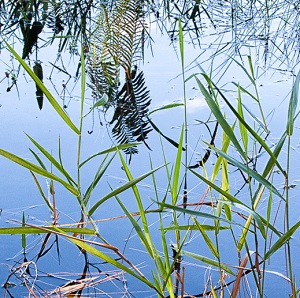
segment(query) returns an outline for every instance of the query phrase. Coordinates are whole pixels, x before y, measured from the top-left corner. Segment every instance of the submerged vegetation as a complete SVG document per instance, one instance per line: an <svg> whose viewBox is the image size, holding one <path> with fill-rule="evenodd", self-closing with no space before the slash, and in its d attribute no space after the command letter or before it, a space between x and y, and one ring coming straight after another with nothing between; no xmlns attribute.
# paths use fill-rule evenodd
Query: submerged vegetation
<svg viewBox="0 0 300 298"><path fill-rule="evenodd" d="M293 238L298 231L300 221L294 215L292 172L293 168L292 145L297 121L300 75L294 74L299 66L299 3L295 1L139 1L127 0L105 1L0 1L1 19L2 50L7 50L18 63L17 69L7 69L4 79L9 80L8 92L17 87L22 68L33 79L39 108L43 109L43 101L47 100L77 141L64 148L59 138L57 155L30 136L26 135L36 150L29 149L34 162L1 148L0 155L28 170L40 195L51 214L51 221L42 217L43 225L28 223L25 210L20 217L18 226L0 227L0 235L21 234L22 260L10 267L10 272L3 286L5 295L12 297L21 292L15 282L19 279L30 296L95 296L103 294L113 297L240 297L264 297L270 293L270 285L274 280L285 287L287 296L298 298L300 290L297 280L300 274L295 258L295 242ZM146 85L147 78L142 69L146 46L151 47L152 40L150 27L154 24L170 37L172 43L178 45L181 68L183 102L164 105L151 110L151 92ZM278 70L291 73L293 80L285 117L281 119L280 136L274 144L271 140L271 115L265 112L265 106L259 92L258 68ZM60 260L61 239L67 240L84 261L83 273L63 284L59 278L53 288L42 281L40 262L56 252ZM39 56L48 47L57 47L57 57L51 68L69 78L63 85L70 84L70 77L80 82L79 119L72 119L67 112L68 105L65 98L53 95L50 87L43 83L45 76ZM194 81L210 112L197 122L213 130L208 140L202 136L197 137L207 149L195 164L194 155L189 136L187 85ZM84 122L99 113L110 128L114 140L103 150L88 157L83 156L84 136ZM139 159L138 148L152 137L150 131L159 133L161 142L159 152L165 162L157 166L150 152L149 170L134 177L130 159ZM178 106L183 107L182 119L177 119L181 130L177 140L164 134L153 119L153 114L163 110L171 114ZM78 222L59 223L60 211L56 206L65 199L65 193L75 198L78 214ZM128 221L137 242L141 244L132 255L122 248L124 236L115 235L115 230L122 230L120 220ZM127 181L117 188L108 180L108 191L99 199L99 189L107 185L105 176L112 164L118 162ZM230 64L235 64L247 79L247 83L233 82L234 94L233 99L222 85ZM106 205L117 206L121 217L111 219L112 235L101 229L100 222L106 220ZM186 65L186 45L188 41L200 51L194 64ZM75 71L67 68L64 62L64 51L68 51L76 63ZM207 50L211 52L208 72L198 65ZM151 180L151 200L142 192L140 183ZM44 235L34 249L28 244L32 235ZM64 150L77 152L74 160L64 161ZM275 258L280 259L282 268L275 270L270 266ZM195 198L191 196L194 182L202 187ZM168 148L174 148L173 160L169 161ZM202 45L204 35L211 37L208 45ZM131 196L134 200L134 207L123 198ZM218 54L227 57L217 66ZM255 104L256 114L248 106L249 101ZM238 181L237 192L233 188L234 181ZM123 151L130 158L127 164ZM42 176L47 182L46 188Z"/></svg>

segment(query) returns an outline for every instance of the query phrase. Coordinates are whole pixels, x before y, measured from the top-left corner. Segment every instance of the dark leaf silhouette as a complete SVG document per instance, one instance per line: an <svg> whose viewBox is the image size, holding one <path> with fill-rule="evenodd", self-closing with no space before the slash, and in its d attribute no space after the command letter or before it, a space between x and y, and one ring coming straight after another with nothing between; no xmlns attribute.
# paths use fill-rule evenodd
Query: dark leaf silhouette
<svg viewBox="0 0 300 298"><path fill-rule="evenodd" d="M42 32L43 28L43 24L40 22L36 21L35 20L29 28L28 24L25 28L23 25L23 31L22 29L23 34L23 38L24 44L22 58L23 59L27 58L32 51L33 46L36 45L38 39L38 35Z"/></svg>

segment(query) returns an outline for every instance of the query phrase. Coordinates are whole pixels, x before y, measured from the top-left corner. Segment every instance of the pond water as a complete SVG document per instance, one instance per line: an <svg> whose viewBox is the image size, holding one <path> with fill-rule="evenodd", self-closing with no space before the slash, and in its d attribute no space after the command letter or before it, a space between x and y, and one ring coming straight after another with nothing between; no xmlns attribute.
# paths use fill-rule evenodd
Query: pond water
<svg viewBox="0 0 300 298"><path fill-rule="evenodd" d="M63 163L72 176L76 176L77 138L64 123L46 100L41 111L36 103L34 82L21 69L16 86L9 92L5 92L11 81L3 79L0 86L1 148L32 162L36 160L27 148L35 149L25 133L36 140L57 158L59 137ZM21 235L1 235L0 282L3 286L8 281L11 285L7 292L3 287L0 293L17 297L29 296L29 288L42 296L58 296L63 294L55 291L56 287L63 285L80 278L85 265L84 256L76 246L61 236L57 245L53 234L46 247L53 245L47 253L36 261L45 237L41 235L27 235L26 257L29 262L30 274L25 268ZM284 66L277 56L267 58L269 68L265 69L265 60L256 60L255 55L263 51L256 40L251 46L239 51L247 68L247 55L253 55L262 105L269 129L268 144L275 146L286 127L289 99L294 77L286 69L297 73L297 59L291 59ZM33 225L45 225L53 222L52 216L42 198L29 172L1 156L0 161L1 176L0 227L21 226L23 211L27 223ZM151 27L152 51L146 49L144 64L141 65L152 99L150 110L171 103L182 103L184 94L178 41L172 44L166 36L162 36L154 23ZM125 214L115 199L111 198L103 204L94 216L101 234L112 245L116 245L149 279L153 270L151 261L128 219L120 218ZM89 256L88 277L93 279L82 295L89 297L156 297L155 291L93 256ZM209 120L210 110L194 78L186 82L188 127L188 159L191 166L205 155L207 145L202 141L211 142L207 128L200 122ZM53 71L52 63L57 54L47 47L39 49L38 57L43 63L45 85L51 90L71 118L78 125L80 98L80 83L73 78L67 83L68 76L57 70ZM193 74L201 72L200 66L209 73L212 63L211 56L215 50L213 43L218 47L232 40L231 32L222 36L222 23L218 22L218 34L209 26L201 40L204 50L192 45L186 36L185 51L186 78ZM152 130L147 141L152 152L143 145L139 146L139 154L133 156L129 167L134 178L150 170L150 158L154 168L165 164L164 153L168 162L174 163L177 149L164 140L162 149L160 136ZM109 148L114 140L111 135L110 126L105 123L105 117L111 120L112 114L99 112L84 118L82 155L84 159L95 153ZM249 78L231 58L227 51L213 58L214 79L229 99L236 105L236 88L231 81L246 87L250 86ZM195 296L205 292L207 284L219 285L219 272L214 268L184 255L182 263L185 269L185 292ZM283 246L272 258L266 269L265 297L288 297L291 291L287 278L285 252ZM291 207L290 220L291 226L299 221L300 203L297 197L299 148L299 126L297 121L291 147L291 169L289 178ZM76 224L82 215L77 200L57 182L55 188L56 207L59 213L58 224ZM163 133L178 142L184 119L183 106L156 112L151 118ZM95 190L90 206L110 191L124 184L127 179L119 161L116 157L110 165L100 183ZM229 230L220 235L219 248L223 264L238 266L238 257L235 244L225 240L233 238ZM242 201L249 205L249 190L240 188L244 182L236 167L232 166L229 171L230 177L230 192ZM188 203L195 204L205 197L207 185L189 172L188 177ZM200 233L195 232L188 235L184 250L193 251L202 255L212 257L211 253ZM157 205L153 203L156 198L152 179L148 178L138 184L145 208L156 209ZM160 228L157 213L150 213L148 218L151 234L158 250L162 251ZM82 169L81 184L87 188L103 157L99 157ZM300 236L297 230L291 240L295 279L300 278L299 257ZM169 189L166 170L162 169L155 173L158 197L161 201ZM274 197L272 219L276 220L276 229L284 231L284 209L278 198ZM251 273L243 278L241 292L244 297L259 297ZM130 212L136 212L138 208L131 190L127 190L119 196ZM2 75L14 62L14 70L18 65L7 51L2 50L0 67ZM259 119L259 107L250 96L243 95L244 105ZM79 57L69 57L64 53L69 73L75 73ZM285 190L283 178L273 174L272 182L281 193ZM265 194L258 208L259 213L266 217L269 197ZM249 251L264 251L263 240L256 249L254 238L249 236L248 243ZM206 164L206 173L211 173L217 157L212 153ZM257 171L262 172L267 160L265 152L257 161ZM220 104L232 125L235 120L221 97ZM172 224L172 211L163 213L165 228ZM50 196L49 181L41 176L40 181L43 190ZM288 148L285 146L278 160L285 167ZM85 112L89 111L92 104L90 92L86 93ZM215 143L217 148L222 147L222 134L219 128ZM168 246L175 243L174 233L167 233ZM180 215L179 220L181 224L187 224L188 216ZM224 273L225 282L229 283L235 278ZM198 217L200 224L212 224L209 220ZM232 146L229 155L240 158ZM65 92L64 103L56 92ZM241 232L241 227L234 227L237 237ZM255 121L248 114L247 121L252 125ZM211 208L202 207L201 211L211 213ZM236 213L233 220L244 223ZM15 44L15 49L21 53L22 46ZM197 172L205 175L203 168L197 168ZM230 297L231 285L224 296ZM213 130L215 122L213 118L209 128ZM182 190L178 201L182 203ZM26 274L27 287L23 282ZM276 72L277 68L286 70Z"/></svg>

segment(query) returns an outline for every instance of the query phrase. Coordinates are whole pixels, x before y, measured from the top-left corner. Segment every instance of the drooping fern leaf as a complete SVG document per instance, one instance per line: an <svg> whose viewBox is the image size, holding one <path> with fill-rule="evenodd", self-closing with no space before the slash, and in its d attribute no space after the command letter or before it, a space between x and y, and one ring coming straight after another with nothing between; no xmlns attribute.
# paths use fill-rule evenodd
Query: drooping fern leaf
<svg viewBox="0 0 300 298"><path fill-rule="evenodd" d="M147 119L148 107L151 101L149 94L149 92L145 86L143 72L142 71L136 76L134 71L129 81L128 79L117 96L114 115L110 123L111 124L115 123L115 124L112 130L114 136L119 143L131 143L137 141L143 141L148 148L150 149L145 141L147 138L147 134L152 130ZM133 147L125 150L125 152L131 155L138 152L136 148Z"/></svg>
<svg viewBox="0 0 300 298"><path fill-rule="evenodd" d="M147 135L151 130L150 126L146 117L151 100L145 84L144 76L141 70L137 75L137 63L143 59L143 48L145 40L145 25L143 7L143 1L123 0L118 0L109 10L103 6L99 15L97 25L90 38L92 46L88 60L88 70L93 97L95 101L99 100L104 94L108 95L107 109L114 109L114 117L108 124L114 124L112 131L113 136L120 144L142 141L146 144ZM126 153L131 155L138 152L137 148L130 148L125 150ZM121 84L121 74L124 72L125 83Z"/></svg>

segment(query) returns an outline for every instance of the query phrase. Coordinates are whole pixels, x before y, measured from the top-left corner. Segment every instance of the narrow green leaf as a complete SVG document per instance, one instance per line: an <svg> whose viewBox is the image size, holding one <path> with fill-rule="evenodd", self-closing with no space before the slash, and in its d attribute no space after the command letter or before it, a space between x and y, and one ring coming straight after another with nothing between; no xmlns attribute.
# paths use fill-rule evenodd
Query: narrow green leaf
<svg viewBox="0 0 300 298"><path fill-rule="evenodd" d="M107 154L106 156L100 165L98 169L92 182L87 189L84 195L83 200L83 201L86 206L88 202L94 189L97 185L105 173L107 169L111 163L115 156L115 153L109 160L107 163L105 163L108 156Z"/></svg>
<svg viewBox="0 0 300 298"><path fill-rule="evenodd" d="M79 191L71 185L65 181L53 174L36 165L21 158L15 155L4 150L0 149L0 155L10 160L31 171L48 178L56 181L60 183L65 187L73 194L77 197L78 196L80 195Z"/></svg>
<svg viewBox="0 0 300 298"><path fill-rule="evenodd" d="M168 104L161 107L159 107L149 112L148 115L149 116L154 113L158 111L164 110L166 109L170 109L175 107L184 106L184 104L182 103L170 103L172 104Z"/></svg>
<svg viewBox="0 0 300 298"><path fill-rule="evenodd" d="M215 147L207 143L208 146L213 149L216 153L220 155L227 160L232 164L237 167L244 172L249 175L253 178L260 183L265 186L271 191L279 197L284 200L284 198L279 192L274 185L273 185L256 171L252 170L251 168L244 164L231 157Z"/></svg>
<svg viewBox="0 0 300 298"><path fill-rule="evenodd" d="M150 250L151 248L151 250L147 252L153 257L152 244L151 238L148 226L149 227L145 213L143 204L137 187L136 184L132 186L132 191L133 189L134 194L138 207L144 230L147 242L147 246ZM133 179L132 175L125 161L120 152L119 150L118 152L119 156L124 170L129 181L132 181Z"/></svg>
<svg viewBox="0 0 300 298"><path fill-rule="evenodd" d="M242 225L236 222L234 222L230 221L225 218L224 218L207 213L198 211L196 211L184 208L175 206L170 204L157 202L157 204L161 206L162 210L164 208L180 212L188 214L205 218L220 221L225 222L231 224L235 224L241 226L243 226ZM177 224L175 227L175 231L177 226Z"/></svg>
<svg viewBox="0 0 300 298"><path fill-rule="evenodd" d="M183 137L184 132L184 128L182 125L182 130L181 130L179 146L178 147L176 159L174 172L173 176L173 180L171 185L172 203L174 205L176 205L178 197L178 189L180 172L181 162L182 153Z"/></svg>
<svg viewBox="0 0 300 298"><path fill-rule="evenodd" d="M191 224L189 225L180 225L172 226L164 228L163 228L165 231L178 230L176 229L184 231L189 230L197 231L198 229L197 225L193 225ZM213 225L204 225L202 224L201 226L203 230L208 231L215 231L216 227ZM221 230L225 230L230 229L230 226L220 226L219 229Z"/></svg>
<svg viewBox="0 0 300 298"><path fill-rule="evenodd" d="M0 234L5 235L18 235L22 234L26 235L33 234L45 234L53 231L54 233L58 230L52 226L30 227L23 226L21 227L10 227L0 228ZM60 231L61 230L66 233L90 235L95 235L95 231L91 229L85 228L70 228L60 227Z"/></svg>
<svg viewBox="0 0 300 298"><path fill-rule="evenodd" d="M126 215L130 221L138 236L140 240L146 249L151 258L154 258L154 256L152 248L150 244L149 243L149 234L146 238L143 231L136 220L134 218L125 206L118 197L119 196L115 196L116 199L119 204Z"/></svg>
<svg viewBox="0 0 300 298"><path fill-rule="evenodd" d="M264 258L265 261L270 258L270 256L276 252L280 247L288 241L300 226L300 221L298 221L294 226L289 229L286 233L282 235L270 249L265 255Z"/></svg>
<svg viewBox="0 0 300 298"><path fill-rule="evenodd" d="M97 208L107 200L114 196L118 195L118 194L123 192L129 188L136 184L164 166L164 165L150 171L143 175L130 181L123 185L117 188L111 192L95 203L89 211L88 214L90 217L97 209Z"/></svg>
<svg viewBox="0 0 300 298"><path fill-rule="evenodd" d="M217 249L208 236L205 231L205 230L199 222L193 217L192 218L198 229L202 235L202 236L206 243L208 247L214 256L218 259L220 258L220 256Z"/></svg>
<svg viewBox="0 0 300 298"><path fill-rule="evenodd" d="M195 78L197 82L197 83L200 88L203 95L207 103L210 108L216 119L230 139L233 144L242 157L246 160L246 157L244 152L239 142L236 138L234 133L224 117L221 112L220 109L214 100L201 82L196 76ZM204 73L203 76L207 79L209 79Z"/></svg>
<svg viewBox="0 0 300 298"><path fill-rule="evenodd" d="M231 110L237 118L252 135L259 143L268 153L272 158L273 164L275 163L281 172L285 175L285 172L277 160L276 155L275 157L273 153L271 150L260 136L255 132L239 114L218 88L215 84L214 86L218 91L221 96ZM267 176L262 176L265 177Z"/></svg>
<svg viewBox="0 0 300 298"><path fill-rule="evenodd" d="M242 101L241 97L240 86L238 86L238 113L243 120L243 122L241 121L239 121L240 134L241 134L242 139L246 155L248 155L248 135L247 130L243 123L244 122L246 122L244 117L242 105Z"/></svg>
<svg viewBox="0 0 300 298"><path fill-rule="evenodd" d="M294 118L296 113L297 105L298 107L299 93L299 88L300 74L300 70L297 76L293 87L291 96L289 104L288 115L287 132L287 133L290 137L293 133L294 125Z"/></svg>
<svg viewBox="0 0 300 298"><path fill-rule="evenodd" d="M235 273L228 267L224 264L217 262L219 261L213 260L211 259L194 253L186 251L182 251L183 254L194 259L209 265L212 266L223 269L223 270L231 275L235 276Z"/></svg>
<svg viewBox="0 0 300 298"><path fill-rule="evenodd" d="M35 82L36 84L41 90L45 95L49 101L49 102L53 107L56 111L57 113L62 119L76 134L80 134L79 130L78 129L70 119L68 116L58 103L53 96L41 81L34 73L26 63L16 52L6 41L4 41L6 45L10 51L25 70L32 78Z"/></svg>
<svg viewBox="0 0 300 298"><path fill-rule="evenodd" d="M26 135L30 140L40 151L50 162L53 166L54 166L70 181L74 184L76 185L76 183L69 174L63 167L60 162L59 162L45 149L37 142L27 134Z"/></svg>
<svg viewBox="0 0 300 298"><path fill-rule="evenodd" d="M48 207L51 211L52 212L54 211L53 208L47 198L43 191L41 186L35 175L32 171L30 171L31 175L32 175L35 182L41 195L45 202Z"/></svg>
<svg viewBox="0 0 300 298"><path fill-rule="evenodd" d="M114 152L118 152L116 151L121 150L128 148L138 145L142 143L134 143L130 144L121 144L110 148L99 152L89 157L81 163L80 163L79 167L81 167L86 163L92 159L100 155L106 154Z"/></svg>

